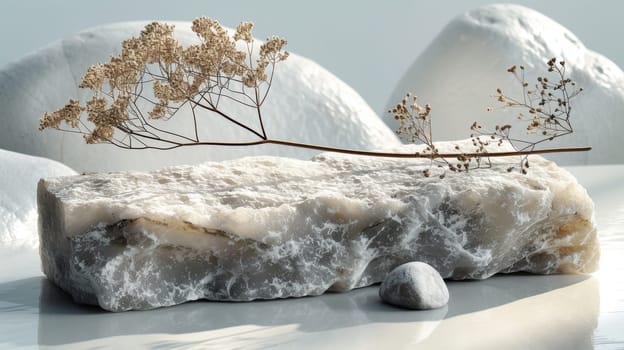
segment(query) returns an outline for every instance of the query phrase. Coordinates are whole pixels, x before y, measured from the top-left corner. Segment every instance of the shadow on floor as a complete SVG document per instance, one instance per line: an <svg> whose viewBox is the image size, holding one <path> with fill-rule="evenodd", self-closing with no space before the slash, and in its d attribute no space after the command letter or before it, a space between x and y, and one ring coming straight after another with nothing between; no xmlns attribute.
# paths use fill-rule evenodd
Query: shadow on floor
<svg viewBox="0 0 624 350"><path fill-rule="evenodd" d="M516 274L496 276L483 281L448 282L451 300L447 307L429 311L407 311L384 304L378 298L376 286L355 290L348 293L331 293L319 297L239 303L197 301L172 307L146 311L135 311L120 313L112 313L93 307L75 304L69 296L46 279L40 278L17 281L10 285L0 285L0 298L4 295L2 291L9 289L15 291L27 288L31 291L20 297L9 292L15 305L22 303L29 307L35 304L32 299L33 290L40 289L38 340L40 345L60 345L122 335L173 334L186 334L246 325L275 326L297 325L297 330L304 332L320 332L374 323L414 323L426 321L430 323L492 308L579 283L594 278L590 276L569 275L537 276L533 275ZM597 319L599 306L599 289L596 281L585 292L587 302L592 304L583 307L593 309Z"/></svg>
<svg viewBox="0 0 624 350"><path fill-rule="evenodd" d="M39 308L42 282L46 277L32 277L29 278L2 283L0 283L0 313L4 313L25 311Z"/></svg>

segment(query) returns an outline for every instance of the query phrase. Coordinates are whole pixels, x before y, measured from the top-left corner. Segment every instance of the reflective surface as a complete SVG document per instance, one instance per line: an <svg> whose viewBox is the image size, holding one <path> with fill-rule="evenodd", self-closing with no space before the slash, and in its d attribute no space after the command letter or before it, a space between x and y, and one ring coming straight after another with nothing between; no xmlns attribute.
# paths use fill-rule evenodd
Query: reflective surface
<svg viewBox="0 0 624 350"><path fill-rule="evenodd" d="M573 275L537 276L531 275L511 275L497 276L483 281L449 282L450 301L447 307L431 311L405 311L381 303L377 295L377 286L340 294L327 294L319 297L246 303L195 302L169 308L143 312L109 313L96 308L74 304L69 297L45 279L39 271L36 252L0 252L0 348L36 348L55 349L124 347L145 348L213 348L217 349L304 348L347 348L370 349L386 348L511 349L624 349L624 182L624 166L569 168L587 188L595 202L602 247L601 270L591 276Z"/></svg>

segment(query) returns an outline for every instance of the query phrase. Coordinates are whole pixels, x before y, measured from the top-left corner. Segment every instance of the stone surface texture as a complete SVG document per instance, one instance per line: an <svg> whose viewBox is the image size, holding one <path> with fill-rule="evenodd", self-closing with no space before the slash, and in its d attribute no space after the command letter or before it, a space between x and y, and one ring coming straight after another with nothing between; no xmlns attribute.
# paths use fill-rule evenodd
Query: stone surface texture
<svg viewBox="0 0 624 350"><path fill-rule="evenodd" d="M592 202L585 191L567 171L538 156L532 157L529 175L506 171L510 159L494 159L493 167L460 174L448 173L445 179L423 177L421 172L430 166L427 160L406 160L348 156L324 152L309 161L264 156L190 166L169 167L155 172L125 172L92 174L41 180L38 189L40 248L44 274L80 302L96 304L107 310L149 309L199 299L237 301L318 295L330 290L340 292L381 282L389 271L406 262L421 261L432 265L446 279L483 279L500 272L524 271L541 274L590 272L596 270L599 252ZM468 141L439 144L440 152L452 150L456 144L466 148ZM413 152L420 148L405 146L398 151Z"/></svg>
<svg viewBox="0 0 624 350"><path fill-rule="evenodd" d="M449 292L444 281L438 272L434 268L427 264L422 262L408 262L397 267L389 273L383 281L379 290L379 296L386 302L398 306L411 309L422 310L435 309L445 306L449 300Z"/></svg>
<svg viewBox="0 0 624 350"><path fill-rule="evenodd" d="M318 151L269 145L243 148L229 147L186 147L164 153L156 150L130 152L106 144L85 146L81 135L48 130L39 133L39 118L46 112L55 110L65 105L70 98L87 99L89 91L77 88L88 66L100 62L108 61L111 55L119 52L121 40L138 35L148 22L123 22L92 28L54 43L5 67L0 72L0 121L4 127L0 131L0 147L17 152L54 159L82 172L125 170L151 170L165 166L231 159L254 155L269 155L308 159ZM393 133L355 90L315 62L293 53L287 60L277 65L271 92L261 108L268 137L331 146L373 150L401 144ZM258 140L253 135L214 115L198 112L200 133L205 140L229 142ZM255 109L248 108L224 98L219 104L227 114L259 130ZM192 111L183 108L167 125L166 130L190 132L193 126ZM198 43L190 22L167 22L175 25L175 36L184 45Z"/></svg>
<svg viewBox="0 0 624 350"><path fill-rule="evenodd" d="M546 157L561 165L580 164L613 164L624 163L620 133L624 128L624 71L606 57L585 47L576 35L558 23L542 14L526 7L508 4L489 5L466 12L451 21L424 51L413 53L417 58L396 86L387 104L390 109L409 91L419 96L419 102L432 104L433 133L437 140L453 140L469 137L469 126L477 119L485 126L512 124L520 138L525 138L526 121L521 125L515 119L518 110L486 112L486 108L500 105L494 96L497 88L501 88L508 96L522 97L522 90L518 81L505 70L513 65L525 65L527 82L535 83L537 77L547 74L545 61L553 57L566 60L567 75L585 90L571 102L574 133L556 140L558 146L592 146L592 152L550 154ZM392 129L396 129L398 123L388 113L384 119Z"/></svg>

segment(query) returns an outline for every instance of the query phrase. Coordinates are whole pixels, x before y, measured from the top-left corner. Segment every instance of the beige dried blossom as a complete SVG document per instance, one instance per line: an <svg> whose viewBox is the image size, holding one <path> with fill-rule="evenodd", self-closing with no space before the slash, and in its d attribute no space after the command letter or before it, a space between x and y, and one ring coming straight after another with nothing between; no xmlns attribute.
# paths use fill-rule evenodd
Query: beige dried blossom
<svg viewBox="0 0 624 350"><path fill-rule="evenodd" d="M112 140L114 133L113 127L109 126L96 126L90 134L84 135L85 142L88 144L92 144L104 142L109 142Z"/></svg>
<svg viewBox="0 0 624 350"><path fill-rule="evenodd" d="M262 82L267 81L267 76L265 72L268 65L269 65L269 61L261 57L257 61L257 66L253 69L247 69L243 77L243 82L245 86L250 87L256 87Z"/></svg>
<svg viewBox="0 0 624 350"><path fill-rule="evenodd" d="M130 99L129 96L119 96L109 107L105 98L99 98L96 95L87 101L85 109L88 115L87 120L94 124L93 130L84 136L86 143L110 142L113 137L114 131L116 127L120 127L124 122L128 120L128 107Z"/></svg>
<svg viewBox="0 0 624 350"><path fill-rule="evenodd" d="M174 26L156 22L152 22L146 26L141 33L138 41L131 39L127 46L130 49L121 51L125 61L135 63L145 63L144 59L147 58L147 63L152 64L154 63L167 64L177 63L179 54L183 50L181 46L173 36Z"/></svg>
<svg viewBox="0 0 624 350"><path fill-rule="evenodd" d="M261 60L264 56L269 62L281 61L285 60L288 56L288 52L282 52L283 48L287 44L287 40L283 38L275 36L271 36L261 45L260 50L260 54Z"/></svg>
<svg viewBox="0 0 624 350"><path fill-rule="evenodd" d="M166 100L160 100L159 103L155 104L155 105L152 110L148 112L151 119L162 119L168 116L169 116L169 111L167 107L168 104Z"/></svg>
<svg viewBox="0 0 624 350"><path fill-rule="evenodd" d="M411 94L412 93L407 93L400 103L387 112L394 114L394 119L398 121L400 125L396 133L408 142L431 144L431 122L429 118L431 111L431 107L428 103L424 106L419 105L417 102L418 97Z"/></svg>
<svg viewBox="0 0 624 350"><path fill-rule="evenodd" d="M106 67L102 64L98 63L89 67L82 80L79 86L81 88L86 88L94 90L98 90L101 89L103 84L106 77L105 71Z"/></svg>
<svg viewBox="0 0 624 350"><path fill-rule="evenodd" d="M187 100L188 98L196 93L196 88L185 79L184 71L181 66L177 66L173 71L167 72L168 80L155 80L153 86L154 96L158 98L162 101L166 101L181 102Z"/></svg>
<svg viewBox="0 0 624 350"><path fill-rule="evenodd" d="M552 73L553 77L539 77L533 88L524 78L525 66L512 66L506 70L515 76L522 88L523 95L520 99L507 95L498 87L495 96L503 109L520 108L529 114L518 113L517 119L527 121L526 132L532 135L533 139L523 139L511 134L511 124L495 125L494 131L488 131L475 121L469 129L473 132L470 136L475 150L466 150L456 147L458 163L452 162L445 158L432 158L432 162L455 172L490 166L489 158L493 154L488 151L488 146L510 144L520 157L519 168L521 173L526 174L529 167L528 154L534 153L538 144L572 133L573 129L570 120L570 100L578 95L583 90L575 87L575 83L570 79L565 77L565 62L552 59L547 62L548 72ZM389 111L399 123L398 134L407 141L426 145L424 155L435 155L437 151L431 135L431 123L429 117L431 109L428 105L424 107L416 103L417 98L408 93L401 102ZM515 167L511 166L507 171L512 171ZM428 170L423 176L431 175ZM494 110L488 106L487 111Z"/></svg>
<svg viewBox="0 0 624 350"><path fill-rule="evenodd" d="M69 103L63 107L58 110L51 113L46 112L40 120L39 130L50 128L58 129L62 121L66 122L71 128L78 128L80 121L79 117L84 108L80 106L79 102L78 100L70 99Z"/></svg>
<svg viewBox="0 0 624 350"><path fill-rule="evenodd" d="M259 108L268 92L275 64L289 56L283 49L287 41L277 37L271 37L261 45L257 59L253 62L248 58L253 50L253 23L241 22L232 34L215 20L204 17L193 20L192 29L198 36L200 43L183 48L173 36L174 26L157 22L148 23L138 36L124 40L121 45L121 52L105 63L98 63L88 68L79 86L93 91L93 97L83 106L75 100L56 112L46 114L41 118L40 129L58 128L62 121L84 133L87 143L108 142L124 147L132 148L130 141L148 135L150 140L160 140L162 130L150 124L150 120L173 117L182 105L186 104L192 108L199 106L234 121L236 121L218 108L218 101L223 95L252 107ZM258 136L265 138L264 129L259 132L244 124L236 122L242 127ZM116 130L126 134L122 141L113 137ZM177 135L187 141L191 136ZM145 112L145 103L152 104ZM247 48L237 48L237 42ZM80 121L84 110L85 122ZM168 137L176 134L164 133ZM194 138L199 134L195 129ZM260 125L262 120L258 112Z"/></svg>
<svg viewBox="0 0 624 350"><path fill-rule="evenodd" d="M252 26L251 22L242 22L237 29L236 33L231 37L228 33L217 21L203 17L193 20L192 29L203 42L197 45L192 45L184 50L181 60L193 78L189 85L198 87L205 83L210 84L210 80L217 74L222 74L226 76L236 76L243 77L250 68L247 65L247 55L244 51L237 49L235 41L240 39L241 40L252 42L251 30Z"/></svg>
<svg viewBox="0 0 624 350"><path fill-rule="evenodd" d="M108 105L106 99L93 96L86 104L86 110L88 115L87 120L93 123L97 127L105 127L103 126L117 127L123 124L128 118L128 107L130 99L129 96L120 96L114 100L112 104Z"/></svg>
<svg viewBox="0 0 624 350"><path fill-rule="evenodd" d="M252 33L253 23L251 22L242 22L237 26L236 31L233 37L235 41L241 40L248 43L252 43L253 41L253 37Z"/></svg>
<svg viewBox="0 0 624 350"><path fill-rule="evenodd" d="M219 22L213 19L205 17L200 17L193 20L192 25L192 30L205 42L218 47L230 41L229 36L227 32L219 23Z"/></svg>

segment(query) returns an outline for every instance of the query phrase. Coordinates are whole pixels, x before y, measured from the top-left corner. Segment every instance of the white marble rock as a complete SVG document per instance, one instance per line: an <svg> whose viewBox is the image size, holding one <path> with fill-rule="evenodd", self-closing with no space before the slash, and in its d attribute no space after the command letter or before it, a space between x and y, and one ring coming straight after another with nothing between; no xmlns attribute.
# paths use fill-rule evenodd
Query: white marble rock
<svg viewBox="0 0 624 350"><path fill-rule="evenodd" d="M449 300L449 291L444 281L438 272L428 264L414 261L406 263L397 267L387 274L379 289L379 295L381 299L388 303L405 308L420 310L426 310L439 308L445 306Z"/></svg>
<svg viewBox="0 0 624 350"><path fill-rule="evenodd" d="M308 161L265 156L187 166L174 166L151 172L101 173L45 179L39 182L40 250L44 274L80 302L97 305L112 311L156 308L198 299L240 301L319 295L327 291L345 291L381 282L389 271L408 261L421 261L432 265L446 279L483 279L498 273L521 271L541 274L593 272L597 267L599 251L592 201L570 173L539 156L532 156L529 175L506 171L510 159L494 159L493 167L460 174L448 173L445 179L423 177L421 171L428 167L428 161L349 156L324 152ZM468 141L439 144L440 152L451 150L458 143L465 147ZM418 147L406 146L399 151L416 151Z"/></svg>

